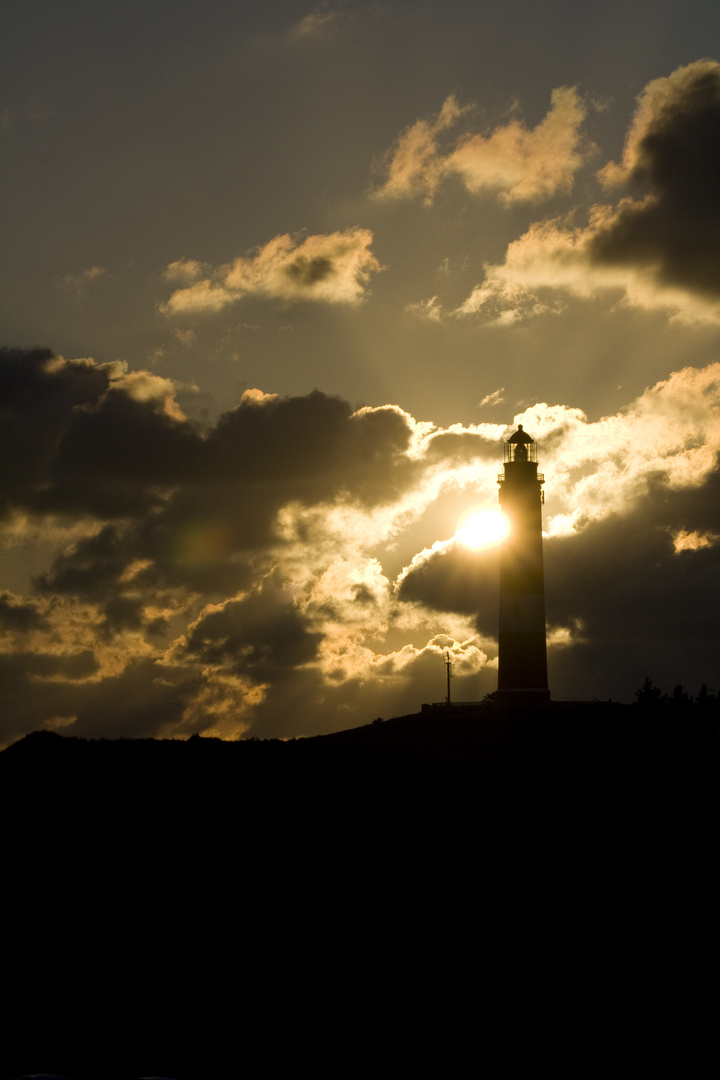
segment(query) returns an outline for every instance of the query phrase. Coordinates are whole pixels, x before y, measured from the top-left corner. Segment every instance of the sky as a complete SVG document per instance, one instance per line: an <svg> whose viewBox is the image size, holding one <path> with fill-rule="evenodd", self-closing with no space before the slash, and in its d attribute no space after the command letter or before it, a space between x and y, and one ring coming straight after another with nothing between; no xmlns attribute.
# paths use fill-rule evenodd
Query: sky
<svg viewBox="0 0 720 1080"><path fill-rule="evenodd" d="M629 0L578 5L565 0L305 2L2 0L2 245L0 683L3 745L39 727L87 737L295 737L324 733L410 712L445 697L444 653L452 658L455 700L481 700L497 683L497 539L463 529L470 517L496 512L503 440L520 422L536 441L545 484L544 520L549 682L554 698L630 700L647 675L664 688L720 688L717 605L720 570L720 10L714 0Z"/></svg>

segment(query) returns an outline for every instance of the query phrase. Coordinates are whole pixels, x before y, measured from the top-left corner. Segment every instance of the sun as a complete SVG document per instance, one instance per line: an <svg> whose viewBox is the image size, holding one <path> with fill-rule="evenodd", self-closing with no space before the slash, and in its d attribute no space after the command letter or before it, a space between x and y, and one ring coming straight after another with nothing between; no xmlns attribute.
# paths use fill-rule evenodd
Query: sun
<svg viewBox="0 0 720 1080"><path fill-rule="evenodd" d="M470 549L477 549L501 542L508 535L509 527L507 519L501 511L497 510L475 511L463 519L456 532L455 539Z"/></svg>

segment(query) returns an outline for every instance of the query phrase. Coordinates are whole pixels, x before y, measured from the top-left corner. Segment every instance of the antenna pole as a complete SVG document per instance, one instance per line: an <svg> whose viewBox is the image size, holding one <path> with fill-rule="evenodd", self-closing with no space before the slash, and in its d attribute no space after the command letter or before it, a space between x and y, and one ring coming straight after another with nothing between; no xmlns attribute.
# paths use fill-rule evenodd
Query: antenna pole
<svg viewBox="0 0 720 1080"><path fill-rule="evenodd" d="M452 663L449 650L444 654L444 660L447 670L447 689L446 704L451 705L451 699L450 682L452 675L451 669Z"/></svg>

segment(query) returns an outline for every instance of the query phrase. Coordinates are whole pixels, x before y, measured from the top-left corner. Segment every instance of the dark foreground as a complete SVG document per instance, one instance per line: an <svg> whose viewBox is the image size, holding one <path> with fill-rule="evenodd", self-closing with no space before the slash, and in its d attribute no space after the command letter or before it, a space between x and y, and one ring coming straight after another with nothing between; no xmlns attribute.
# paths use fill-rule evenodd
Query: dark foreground
<svg viewBox="0 0 720 1080"><path fill-rule="evenodd" d="M520 1052L516 1025L532 1033L533 1048L546 1061L548 1033L597 1020L606 1034L587 1036L602 1046L612 1030L640 1030L648 995L687 1002L697 988L695 964L708 964L717 943L718 733L716 710L641 710L634 706L577 704L504 713L495 706L416 715L305 741L223 743L216 740L85 742L40 732L0 753L3 798L3 985L7 990L4 1077L49 1070L98 1080L151 1074L185 1078L306 1072L409 1071L415 1054L442 1075L465 1071L452 1057L468 1038L484 1040L486 1060L497 1050L496 1016L516 1029L503 1045L506 1065ZM696 1046L710 1001L699 995L694 1010ZM570 1045L563 1035L554 1051L556 1064Z"/></svg>

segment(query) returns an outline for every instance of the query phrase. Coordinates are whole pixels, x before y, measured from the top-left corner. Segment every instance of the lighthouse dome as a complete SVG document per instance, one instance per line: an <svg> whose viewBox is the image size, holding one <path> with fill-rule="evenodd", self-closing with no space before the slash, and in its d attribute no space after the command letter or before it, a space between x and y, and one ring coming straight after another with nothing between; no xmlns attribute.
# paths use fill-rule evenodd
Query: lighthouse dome
<svg viewBox="0 0 720 1080"><path fill-rule="evenodd" d="M519 424L517 430L507 441L512 444L516 444L520 443L527 444L535 442L524 430L522 424Z"/></svg>

